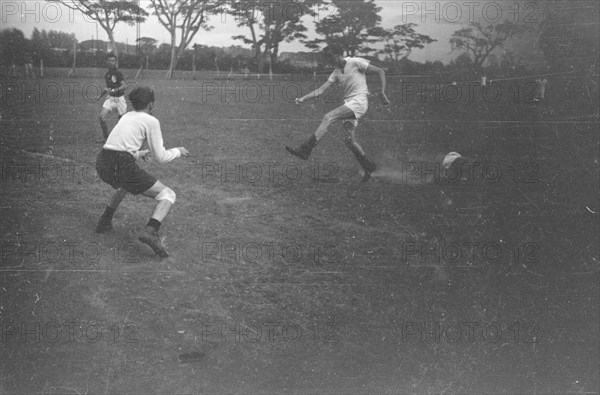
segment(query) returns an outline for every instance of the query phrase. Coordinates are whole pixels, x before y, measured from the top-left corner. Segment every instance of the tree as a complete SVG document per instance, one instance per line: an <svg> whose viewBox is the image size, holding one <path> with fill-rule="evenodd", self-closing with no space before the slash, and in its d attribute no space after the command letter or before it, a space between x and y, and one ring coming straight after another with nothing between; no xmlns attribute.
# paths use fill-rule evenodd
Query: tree
<svg viewBox="0 0 600 395"><path fill-rule="evenodd" d="M156 39L148 37L141 37L136 40L138 47L138 55L140 58L140 68L143 68L144 62L145 60L145 66L147 70L149 67L149 57L155 53L157 49L156 44L159 42Z"/></svg>
<svg viewBox="0 0 600 395"><path fill-rule="evenodd" d="M14 28L12 29L5 29L0 31L0 58L3 65L11 65L13 64L20 65L23 61L27 45L27 40L24 36L23 31Z"/></svg>
<svg viewBox="0 0 600 395"><path fill-rule="evenodd" d="M325 37L322 39L317 39L305 42L306 46L312 49L317 49L321 43L328 45L335 44L340 45L349 56L355 56L358 52L363 52L367 53L374 50L364 45L378 40L370 38L369 31L378 27L381 17L377 14L382 8L377 6L373 0L331 0L331 7L335 8L335 13L316 23L316 32Z"/></svg>
<svg viewBox="0 0 600 395"><path fill-rule="evenodd" d="M234 2L229 9L229 13L235 17L239 27L247 26L250 31L250 37L239 35L232 37L245 43L251 45L257 62L259 72L264 72L264 66L267 61L271 66L277 63L280 42L290 42L296 39L303 39L307 36L303 33L308 30L301 22L302 15L315 15L314 6L319 0L282 0L276 1L264 0L247 2Z"/></svg>
<svg viewBox="0 0 600 395"><path fill-rule="evenodd" d="M471 22L468 27L459 30L455 32L450 40L452 47L452 51L457 50L464 51L472 57L473 65L477 70L481 70L485 61L495 49L503 46L506 41L514 35L521 33L525 29L509 21L505 21L497 24L491 24L485 27L478 22Z"/></svg>
<svg viewBox="0 0 600 395"><path fill-rule="evenodd" d="M157 48L156 45L159 42L156 39L148 37L142 37L136 40L138 44L140 49L140 53L145 56L149 56L155 52Z"/></svg>
<svg viewBox="0 0 600 395"><path fill-rule="evenodd" d="M166 76L172 79L173 72L179 59L191 42L194 37L201 28L208 31L212 28L207 23L208 15L216 13L223 8L225 0L151 0L150 8L154 9L154 13L158 18L160 22L170 34L171 38L171 61ZM180 33L180 40L177 46L177 32L178 28Z"/></svg>
<svg viewBox="0 0 600 395"><path fill-rule="evenodd" d="M70 50L73 46L73 42L77 39L76 38L75 34L62 32L60 31L50 30L46 35L47 44L50 48Z"/></svg>
<svg viewBox="0 0 600 395"><path fill-rule="evenodd" d="M32 58L33 56L35 63L40 59L46 58L49 50L49 46L47 41L47 37L44 31L41 31L34 27L31 38Z"/></svg>
<svg viewBox="0 0 600 395"><path fill-rule="evenodd" d="M37 65L42 58L47 66L55 65L59 63L60 55L60 51L57 53L56 49L67 50L72 49L75 35L62 32L53 31L51 30L49 34L46 30L39 30L35 27L30 40L31 56Z"/></svg>
<svg viewBox="0 0 600 395"><path fill-rule="evenodd" d="M98 23L106 32L115 55L118 59L118 53L114 37L114 28L118 23L123 22L129 25L144 22L148 13L137 4L138 0L47 0L61 3L71 9L78 11Z"/></svg>
<svg viewBox="0 0 600 395"><path fill-rule="evenodd" d="M417 25L413 23L398 25L391 29L386 29L379 27L373 28L369 30L369 35L377 37L383 40L385 44L383 49L378 53L386 54L398 64L401 59L407 58L415 48L420 49L424 48L424 45L437 41L426 35L419 34L414 29Z"/></svg>

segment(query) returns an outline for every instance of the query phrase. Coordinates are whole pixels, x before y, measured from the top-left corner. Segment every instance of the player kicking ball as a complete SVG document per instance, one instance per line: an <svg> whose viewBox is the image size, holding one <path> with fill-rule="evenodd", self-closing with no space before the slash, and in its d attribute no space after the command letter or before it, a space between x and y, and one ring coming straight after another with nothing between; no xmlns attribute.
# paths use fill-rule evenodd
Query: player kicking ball
<svg viewBox="0 0 600 395"><path fill-rule="evenodd" d="M163 145L163 138L159 122L156 118L151 115L154 105L154 91L147 87L137 87L128 95L134 110L123 115L112 131L97 158L96 169L101 180L112 186L116 190L112 195L104 212L100 218L96 229L96 233L103 233L112 230L112 216L127 193L136 195L141 194L157 201L152 216L144 229L138 237L140 241L150 246L158 256L165 259L169 255L158 234L160 226L176 199L175 192L142 169L136 163L136 159L143 159L147 162L152 157L161 164L167 163L177 158L189 156L189 152L183 147L166 150ZM148 142L149 150L140 150L144 142Z"/></svg>
<svg viewBox="0 0 600 395"><path fill-rule="evenodd" d="M367 182L378 166L367 158L364 151L355 138L355 133L358 121L366 112L368 108L368 100L369 92L366 79L366 73L371 72L379 74L381 82L381 89L380 96L384 105L391 104L385 94L386 84L385 72L381 69L370 64L368 60L358 57L343 57L343 49L335 45L330 45L323 50L323 55L326 61L335 67L335 69L324 84L312 92L296 100L296 104L302 104L307 98L315 98L323 94L333 84L341 85L344 93L344 104L326 114L315 133L297 149L286 146L287 151L303 160L308 159L313 149L328 130L329 126L338 121L342 121L344 133L343 141L357 159L364 171L363 182Z"/></svg>
<svg viewBox="0 0 600 395"><path fill-rule="evenodd" d="M126 88L123 75L116 65L116 56L109 52L107 59L108 69L104 76L106 85L101 96L108 95L103 104L99 119L100 125L102 130L103 138L102 142L105 142L109 134L108 127L106 121L111 112L117 111L120 119L127 111L127 104L124 95Z"/></svg>

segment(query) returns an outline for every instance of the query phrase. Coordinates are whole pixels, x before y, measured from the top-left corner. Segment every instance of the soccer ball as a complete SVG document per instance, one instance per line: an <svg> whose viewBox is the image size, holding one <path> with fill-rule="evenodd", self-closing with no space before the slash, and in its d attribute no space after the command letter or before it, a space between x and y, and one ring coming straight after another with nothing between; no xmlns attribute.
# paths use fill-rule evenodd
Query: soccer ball
<svg viewBox="0 0 600 395"><path fill-rule="evenodd" d="M448 170L452 164L455 160L461 157L460 153L454 152L449 152L444 158L442 162L442 165L444 169Z"/></svg>

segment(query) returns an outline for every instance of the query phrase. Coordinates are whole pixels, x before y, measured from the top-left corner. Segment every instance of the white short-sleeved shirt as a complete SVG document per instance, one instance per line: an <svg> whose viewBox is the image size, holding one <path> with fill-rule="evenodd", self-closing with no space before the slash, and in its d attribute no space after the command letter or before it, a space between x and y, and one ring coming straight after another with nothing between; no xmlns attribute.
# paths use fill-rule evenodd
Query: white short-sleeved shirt
<svg viewBox="0 0 600 395"><path fill-rule="evenodd" d="M369 92L366 79L366 71L370 63L368 60L358 57L346 57L344 60L346 61L343 73L338 69L334 70L327 81L332 83L336 83L342 86L344 93L344 99L347 100L360 95L368 96Z"/></svg>
<svg viewBox="0 0 600 395"><path fill-rule="evenodd" d="M164 147L163 139L159 121L151 115L145 112L132 111L123 115L108 137L106 142L103 148L116 151L125 151L130 153L137 159L139 155L138 151L141 149L143 143L147 140L149 148L155 160L160 163L164 163L169 162L181 156L181 152L176 148L166 150Z"/></svg>

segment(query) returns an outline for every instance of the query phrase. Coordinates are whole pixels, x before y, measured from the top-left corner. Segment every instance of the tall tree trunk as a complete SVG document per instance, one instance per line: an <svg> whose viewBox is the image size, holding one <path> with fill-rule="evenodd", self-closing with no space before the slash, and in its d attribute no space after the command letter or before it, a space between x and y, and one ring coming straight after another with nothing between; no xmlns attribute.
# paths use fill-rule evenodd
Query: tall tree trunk
<svg viewBox="0 0 600 395"><path fill-rule="evenodd" d="M277 64L278 60L278 54L279 46L279 42L276 42L273 47L272 51L271 52L271 64L273 65Z"/></svg>
<svg viewBox="0 0 600 395"><path fill-rule="evenodd" d="M167 71L166 76L167 79L171 79L173 75L174 69L176 65L176 58L177 60L176 53L176 49L175 45L176 39L176 29L174 26L171 31L171 58L169 67Z"/></svg>
<svg viewBox="0 0 600 395"><path fill-rule="evenodd" d="M261 54L261 62L262 60L263 69L261 72L261 73L265 73L270 70L271 70L270 59L270 54L267 48L267 46L266 45L264 50ZM268 65L269 70L265 70Z"/></svg>
<svg viewBox="0 0 600 395"><path fill-rule="evenodd" d="M258 73L263 73L264 71L264 59L259 46L257 45L255 45L255 56L257 60L257 69Z"/></svg>
<svg viewBox="0 0 600 395"><path fill-rule="evenodd" d="M113 52L116 59L116 66L118 67L119 56L118 53L118 49L115 41L113 32L109 29L105 29L107 33L112 51Z"/></svg>

